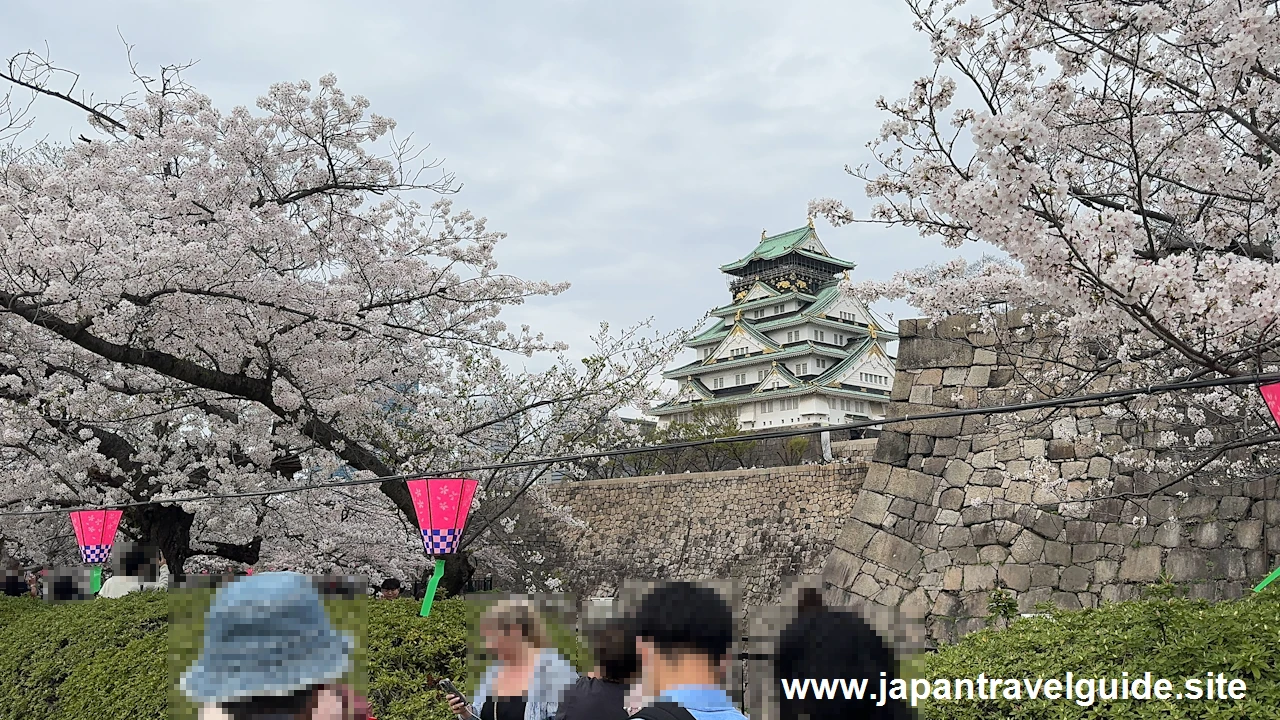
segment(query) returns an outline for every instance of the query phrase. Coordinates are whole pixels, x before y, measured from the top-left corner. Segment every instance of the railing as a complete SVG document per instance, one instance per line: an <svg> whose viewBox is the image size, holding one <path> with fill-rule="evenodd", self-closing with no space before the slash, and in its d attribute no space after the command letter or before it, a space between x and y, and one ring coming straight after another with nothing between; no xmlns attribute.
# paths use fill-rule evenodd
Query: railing
<svg viewBox="0 0 1280 720"><path fill-rule="evenodd" d="M492 576L486 576L483 578L472 578L468 580L464 587L464 593L489 592L493 590L493 580Z"/></svg>

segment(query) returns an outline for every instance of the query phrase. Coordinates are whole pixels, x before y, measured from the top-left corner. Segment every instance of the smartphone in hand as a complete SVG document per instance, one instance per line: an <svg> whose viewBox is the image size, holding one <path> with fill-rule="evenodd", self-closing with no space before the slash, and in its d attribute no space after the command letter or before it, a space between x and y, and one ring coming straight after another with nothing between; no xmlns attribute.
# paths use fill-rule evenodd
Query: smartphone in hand
<svg viewBox="0 0 1280 720"><path fill-rule="evenodd" d="M447 695L456 696L465 703L467 702L465 697L452 683L449 679L441 679L438 684L438 685Z"/></svg>

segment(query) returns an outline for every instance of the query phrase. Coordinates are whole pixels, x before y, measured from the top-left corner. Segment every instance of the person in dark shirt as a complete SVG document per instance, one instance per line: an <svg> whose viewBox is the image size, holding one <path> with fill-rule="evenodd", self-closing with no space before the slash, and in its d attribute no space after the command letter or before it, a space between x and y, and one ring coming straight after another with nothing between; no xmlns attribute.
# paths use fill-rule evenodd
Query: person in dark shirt
<svg viewBox="0 0 1280 720"><path fill-rule="evenodd" d="M0 571L0 593L6 596L19 597L29 594L29 586L25 578L20 564L10 559L5 562L3 567Z"/></svg>
<svg viewBox="0 0 1280 720"><path fill-rule="evenodd" d="M809 678L864 678L875 684L883 672L891 679L898 675L898 662L893 648L880 637L867 621L854 612L825 607L817 589L805 589L800 596L797 615L780 634L775 662L775 686L781 680ZM841 696L833 699L780 699L778 719L783 720L803 720L807 718L864 718L868 720L908 720L915 716L902 700L847 699Z"/></svg>
<svg viewBox="0 0 1280 720"><path fill-rule="evenodd" d="M592 650L597 664L594 672L578 680L567 692L555 716L556 720L625 720L629 716L624 706L629 684L635 677L639 668L634 635L629 632L629 624L619 618L593 624L588 630L588 644Z"/></svg>

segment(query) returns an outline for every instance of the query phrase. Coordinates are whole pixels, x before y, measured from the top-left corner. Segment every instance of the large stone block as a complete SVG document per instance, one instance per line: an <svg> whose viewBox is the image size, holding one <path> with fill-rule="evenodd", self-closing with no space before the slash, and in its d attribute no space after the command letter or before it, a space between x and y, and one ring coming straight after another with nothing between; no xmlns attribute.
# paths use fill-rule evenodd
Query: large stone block
<svg viewBox="0 0 1280 720"><path fill-rule="evenodd" d="M1244 550L1223 548L1209 551L1208 559L1210 578L1220 580L1224 579L1239 580L1247 577L1247 573L1244 554Z"/></svg>
<svg viewBox="0 0 1280 720"><path fill-rule="evenodd" d="M1161 548L1157 546L1144 546L1142 547L1129 549L1126 553L1120 568L1119 578L1124 581L1151 582L1157 580L1161 573Z"/></svg>
<svg viewBox="0 0 1280 720"><path fill-rule="evenodd" d="M972 545L972 538L970 530L966 527L952 526L944 529L942 534L941 547L946 548L956 548Z"/></svg>
<svg viewBox="0 0 1280 720"><path fill-rule="evenodd" d="M1166 565L1166 569L1172 580L1180 582L1209 579L1208 557L1204 551L1187 548L1176 548L1169 551Z"/></svg>
<svg viewBox="0 0 1280 720"><path fill-rule="evenodd" d="M937 438L945 438L954 437L960 433L965 417L948 417L946 418L937 418L912 421L912 432Z"/></svg>
<svg viewBox="0 0 1280 720"><path fill-rule="evenodd" d="M990 377L992 367L975 365L969 368L968 374L963 384L968 387L987 387Z"/></svg>
<svg viewBox="0 0 1280 720"><path fill-rule="evenodd" d="M1069 544L1055 541L1048 541L1045 547L1044 556L1047 562L1057 565L1063 566L1071 564L1072 547Z"/></svg>
<svg viewBox="0 0 1280 720"><path fill-rule="evenodd" d="M1010 563L1007 563L999 567L999 577L1006 587L1015 591L1020 592L1026 591L1030 587L1031 579L1031 570L1029 566Z"/></svg>
<svg viewBox="0 0 1280 720"><path fill-rule="evenodd" d="M911 369L942 368L966 366L972 364L974 348L966 344L947 340L922 337L914 337L901 339L896 365L897 369Z"/></svg>
<svg viewBox="0 0 1280 720"><path fill-rule="evenodd" d="M1054 439L1049 441L1047 451L1047 458L1054 461L1069 460L1073 460L1076 456L1076 451L1075 444L1071 441L1063 439Z"/></svg>
<svg viewBox="0 0 1280 720"><path fill-rule="evenodd" d="M942 476L948 461L946 457L933 456L923 459L920 470L926 474L934 476Z"/></svg>
<svg viewBox="0 0 1280 720"><path fill-rule="evenodd" d="M998 565L1006 561L1009 556L1009 551L1002 545L993 544L982 547L979 552L979 557L980 561L987 564Z"/></svg>
<svg viewBox="0 0 1280 720"><path fill-rule="evenodd" d="M933 405L933 399L934 387L927 385L916 385L911 386L908 398L910 403L924 405Z"/></svg>
<svg viewBox="0 0 1280 720"><path fill-rule="evenodd" d="M1033 587L1053 587L1058 585L1060 569L1056 566L1044 564L1032 565L1031 583Z"/></svg>
<svg viewBox="0 0 1280 720"><path fill-rule="evenodd" d="M1155 543L1167 548L1173 548L1181 545L1181 524L1175 520L1171 520L1163 523L1158 527L1154 539Z"/></svg>
<svg viewBox="0 0 1280 720"><path fill-rule="evenodd" d="M888 495L907 498L916 502L926 503L932 500L936 484L936 478L919 472L903 469L895 469L891 474L886 491Z"/></svg>
<svg viewBox="0 0 1280 720"><path fill-rule="evenodd" d="M851 591L858 596L869 599L874 597L879 593L883 586L874 579L870 574L862 573L856 579L851 587Z"/></svg>
<svg viewBox="0 0 1280 720"><path fill-rule="evenodd" d="M1010 550L1011 557L1019 564L1028 564L1039 561L1042 555L1045 543L1044 539L1025 529L1017 536Z"/></svg>
<svg viewBox="0 0 1280 720"><path fill-rule="evenodd" d="M984 469L989 469L994 467L996 462L994 452L990 450L986 450L973 455L970 463L975 470Z"/></svg>
<svg viewBox="0 0 1280 720"><path fill-rule="evenodd" d="M1054 421L1051 425L1053 439L1068 441L1074 443L1079 434L1075 416L1066 415Z"/></svg>
<svg viewBox="0 0 1280 720"><path fill-rule="evenodd" d="M1105 479L1109 477L1112 465L1111 461L1107 458L1099 456L1090 458L1087 472L1089 477L1095 479Z"/></svg>
<svg viewBox="0 0 1280 720"><path fill-rule="evenodd" d="M903 539L884 531L879 531L874 535L864 551L864 555L869 559L902 573L909 572L922 555L920 549Z"/></svg>
<svg viewBox="0 0 1280 720"><path fill-rule="evenodd" d="M954 487L960 487L965 485L972 476L974 471L973 467L963 460L957 459L952 459L947 465L943 475L948 484Z"/></svg>
<svg viewBox="0 0 1280 720"><path fill-rule="evenodd" d="M1051 595L1050 602L1062 609L1067 610L1079 610L1082 606L1076 594L1068 592L1056 592Z"/></svg>
<svg viewBox="0 0 1280 720"><path fill-rule="evenodd" d="M964 508L961 512L961 522L965 525L973 525L981 523L986 523L992 520L992 507L989 502Z"/></svg>
<svg viewBox="0 0 1280 720"><path fill-rule="evenodd" d="M963 591L970 592L994 589L997 573L995 568L984 565L964 567Z"/></svg>
<svg viewBox="0 0 1280 720"><path fill-rule="evenodd" d="M1044 512L1040 512L1031 525L1032 530L1042 537L1048 540L1057 540L1064 533L1066 522L1064 518L1056 514Z"/></svg>
<svg viewBox="0 0 1280 720"><path fill-rule="evenodd" d="M854 555L860 554L876 531L874 527L868 523L856 520L847 520L840 534L833 543L835 547Z"/></svg>
<svg viewBox="0 0 1280 720"><path fill-rule="evenodd" d="M1178 508L1177 513L1178 517L1186 519L1196 519L1208 517L1216 513L1218 503L1218 499L1214 497L1202 496L1192 496Z"/></svg>
<svg viewBox="0 0 1280 720"><path fill-rule="evenodd" d="M931 455L936 441L932 437L920 435L911 435L909 443L909 453L913 455Z"/></svg>
<svg viewBox="0 0 1280 720"><path fill-rule="evenodd" d="M1218 518L1221 520L1234 520L1246 517L1251 501L1248 497L1236 497L1225 497L1220 500L1218 512Z"/></svg>
<svg viewBox="0 0 1280 720"><path fill-rule="evenodd" d="M1064 568L1059 579L1059 587L1063 590L1073 592L1080 592L1087 589L1090 581L1091 573L1087 568L1078 566Z"/></svg>
<svg viewBox="0 0 1280 720"><path fill-rule="evenodd" d="M1234 527L1234 533L1236 545L1245 549L1256 549L1261 547L1263 521L1259 519L1239 520Z"/></svg>
<svg viewBox="0 0 1280 720"><path fill-rule="evenodd" d="M964 498L964 493L962 489L956 488L949 488L941 493L939 503L940 507L946 510L957 511L962 507ZM958 514L956 519L957 523L959 519Z"/></svg>
<svg viewBox="0 0 1280 720"><path fill-rule="evenodd" d="M998 388L1002 388L1008 385L1012 382L1015 376L1015 372L1014 368L998 367L993 369L989 376L988 387L993 389Z"/></svg>
<svg viewBox="0 0 1280 720"><path fill-rule="evenodd" d="M956 591L961 589L963 585L963 569L959 567L949 567L944 573L942 586L944 590L952 591Z"/></svg>
<svg viewBox="0 0 1280 720"><path fill-rule="evenodd" d="M903 433L886 430L882 432L877 439L874 457L875 462L898 466L905 466L909 451L909 436Z"/></svg>
<svg viewBox="0 0 1280 720"><path fill-rule="evenodd" d="M1195 546L1203 548L1216 548L1222 543L1222 530L1219 522L1205 522L1196 527L1192 536L1192 542Z"/></svg>
<svg viewBox="0 0 1280 720"><path fill-rule="evenodd" d="M1096 523L1087 521L1068 521L1066 524L1066 540L1071 543L1092 543L1098 540L1099 536L1099 531Z"/></svg>
<svg viewBox="0 0 1280 720"><path fill-rule="evenodd" d="M1078 565L1087 563L1091 563L1099 557L1100 553L1100 545L1096 543L1084 543L1071 545L1071 551L1072 563Z"/></svg>

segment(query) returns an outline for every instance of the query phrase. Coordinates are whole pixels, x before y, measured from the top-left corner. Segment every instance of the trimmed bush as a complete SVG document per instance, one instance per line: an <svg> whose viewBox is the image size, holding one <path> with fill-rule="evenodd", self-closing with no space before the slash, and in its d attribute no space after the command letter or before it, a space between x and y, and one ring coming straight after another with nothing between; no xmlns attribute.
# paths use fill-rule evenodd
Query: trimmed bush
<svg viewBox="0 0 1280 720"><path fill-rule="evenodd" d="M195 708L175 690L176 680L198 654L202 625L197 621L212 598L212 592L143 592L116 599L52 605L28 598L0 598L0 720L43 718L70 720L195 718ZM367 650L361 643L356 662L366 664L369 681L355 683L368 697L378 720L452 720L442 693L435 686L445 676L470 694L478 676L475 667L468 672L468 627L482 607L459 599L437 600L428 619L419 617L419 603L410 599L393 600L328 601L329 614L338 628L367 638ZM569 628L551 623L552 638L580 668L586 655Z"/></svg>
<svg viewBox="0 0 1280 720"><path fill-rule="evenodd" d="M938 652L911 659L909 676L932 678L1062 678L1068 670L1083 677L1119 677L1121 672L1173 680L1178 691L1183 678L1218 672L1247 680L1248 689L1245 701L1100 701L1088 708L1069 701L1028 700L930 701L921 707L926 720L1226 718L1280 719L1280 592L1269 592L1219 604L1173 599L1152 599L1075 612L1049 611L1048 616L1017 620L1008 629L977 632ZM0 720L26 720L30 718L159 720L167 717L174 678L191 660L199 634L194 625L179 623L171 630L184 636L170 662L170 601L175 618L195 611L201 601L163 593L137 593L118 599L52 606L27 598L0 598ZM379 720L451 720L437 681L446 676L470 695L479 670L468 666L469 628L482 606L455 599L436 601L430 618L418 618L418 602L407 600L367 601L363 612L346 612L347 619L367 614L368 695ZM551 623L552 637L579 670L586 670L587 656L568 628ZM337 612L334 622L345 629L359 631Z"/></svg>
<svg viewBox="0 0 1280 720"><path fill-rule="evenodd" d="M60 720L96 720L100 718L134 718L141 720L166 718L170 684L166 673L168 609L165 593L149 592L129 595L119 600L50 605L31 598L0 598L0 719L56 718Z"/></svg>
<svg viewBox="0 0 1280 720"><path fill-rule="evenodd" d="M1183 679L1220 673L1247 681L1246 700L1098 700L1088 708L1067 700L972 700L930 701L920 707L926 720L992 720L999 718L1024 720L1198 718L1280 719L1280 593L1269 591L1231 602L1211 603L1178 599L1155 599L1106 605L1101 608L1069 612L1048 609L1047 616L1016 620L1008 629L980 631L923 658L924 678L975 678L982 673L988 678L1063 678L1068 670L1076 677L1118 678L1126 671L1131 679L1150 671L1152 679L1170 679L1174 692L1183 692Z"/></svg>

